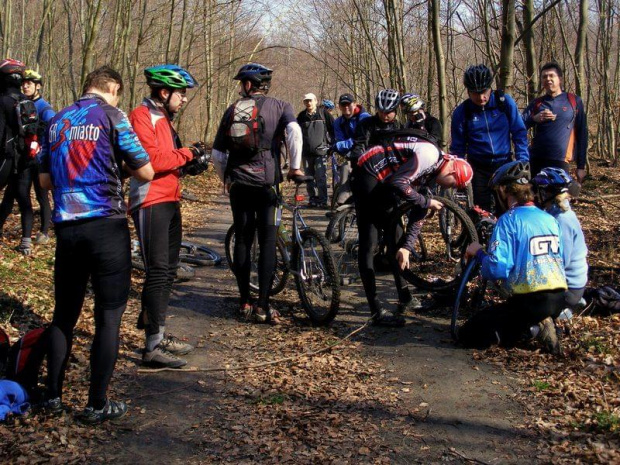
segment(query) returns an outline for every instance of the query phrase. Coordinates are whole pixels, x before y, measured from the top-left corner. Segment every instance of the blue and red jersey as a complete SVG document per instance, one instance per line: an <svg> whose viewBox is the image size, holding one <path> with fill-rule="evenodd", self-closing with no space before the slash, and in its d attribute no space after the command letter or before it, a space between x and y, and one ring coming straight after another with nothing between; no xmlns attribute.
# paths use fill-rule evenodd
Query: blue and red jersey
<svg viewBox="0 0 620 465"><path fill-rule="evenodd" d="M103 217L121 218L126 216L127 208L122 193L121 169L123 161L130 169L135 170L149 163L149 158L123 112L107 103L104 99L95 94L85 94L76 102L58 113L51 119L48 130L48 137L39 159L42 173L49 173L53 186L54 209L52 218L55 223Z"/></svg>

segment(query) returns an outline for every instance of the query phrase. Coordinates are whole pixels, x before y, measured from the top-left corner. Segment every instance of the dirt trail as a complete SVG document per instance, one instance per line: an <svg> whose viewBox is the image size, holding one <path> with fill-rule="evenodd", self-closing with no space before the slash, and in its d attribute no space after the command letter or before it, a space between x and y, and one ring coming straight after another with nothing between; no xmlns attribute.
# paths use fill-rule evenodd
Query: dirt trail
<svg viewBox="0 0 620 465"><path fill-rule="evenodd" d="M538 441L521 427L525 409L513 398L519 384L494 367L473 359L472 353L451 344L447 319L409 314L407 327L399 329L368 328L353 338L354 342L317 361L327 365L320 369L306 360L269 370L271 379L260 373L188 373L126 374L122 395L131 400L131 414L105 445L96 447L94 457L126 463L169 462L173 463L230 462L316 463L331 459L338 463L365 463L381 461L396 463L536 463ZM343 307L332 329L313 329L284 314L288 324L279 328L241 323L232 315L236 306L236 288L232 274L223 263L220 267L198 269L197 279L178 285L172 298L168 329L197 345L197 350L187 357L191 366L210 368L274 359L294 352L294 348L331 343L363 324L368 316L360 286L347 288L343 296ZM209 210L208 226L187 238L211 246L223 253L223 239L231 217L226 197L219 197ZM325 395L310 393L318 384L294 384L308 376L325 377ZM284 308L297 300L292 284L275 302ZM387 276L379 280L383 298L394 303ZM317 214L313 222L323 230L326 220ZM269 432L265 439L260 432Z"/></svg>

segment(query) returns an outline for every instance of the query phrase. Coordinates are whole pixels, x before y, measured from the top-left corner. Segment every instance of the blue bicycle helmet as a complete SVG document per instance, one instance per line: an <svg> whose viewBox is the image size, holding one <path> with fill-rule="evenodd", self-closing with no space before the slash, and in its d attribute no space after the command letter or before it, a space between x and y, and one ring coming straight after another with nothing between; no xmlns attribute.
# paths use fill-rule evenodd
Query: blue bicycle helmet
<svg viewBox="0 0 620 465"><path fill-rule="evenodd" d="M244 81L248 80L257 85L259 85L265 81L270 81L272 77L272 70L260 64L256 63L248 63L250 64L243 65L233 79L235 80Z"/></svg>
<svg viewBox="0 0 620 465"><path fill-rule="evenodd" d="M563 169L554 167L549 167L544 169L531 180L539 195L543 201L560 194L568 192L574 180Z"/></svg>
<svg viewBox="0 0 620 465"><path fill-rule="evenodd" d="M530 171L530 166L528 162L516 161L507 163L496 170L489 182L489 186L493 188L513 183L522 184L527 184L529 181L531 176Z"/></svg>
<svg viewBox="0 0 620 465"><path fill-rule="evenodd" d="M400 102L400 96L399 92L393 89L384 89L379 91L375 99L375 104L376 110L388 113L392 112L397 110Z"/></svg>
<svg viewBox="0 0 620 465"><path fill-rule="evenodd" d="M169 64L164 64L151 67L145 69L144 74L147 80L147 85L152 88L166 88L179 89L196 87L198 83L189 72L177 65Z"/></svg>
<svg viewBox="0 0 620 465"><path fill-rule="evenodd" d="M335 105L333 101L328 99L323 99L322 102L323 107L328 110L333 110L335 107Z"/></svg>

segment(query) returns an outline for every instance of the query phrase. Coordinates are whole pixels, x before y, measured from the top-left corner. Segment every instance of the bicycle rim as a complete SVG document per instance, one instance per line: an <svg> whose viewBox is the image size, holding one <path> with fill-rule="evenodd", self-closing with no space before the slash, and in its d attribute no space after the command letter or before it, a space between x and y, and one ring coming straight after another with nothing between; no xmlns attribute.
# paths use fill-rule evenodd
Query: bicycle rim
<svg viewBox="0 0 620 465"><path fill-rule="evenodd" d="M313 324L318 325L326 325L334 319L339 309L340 297L340 290L339 279L327 240L315 230L309 228L301 232L301 243L296 244L294 255L295 273L295 280L302 305Z"/></svg>

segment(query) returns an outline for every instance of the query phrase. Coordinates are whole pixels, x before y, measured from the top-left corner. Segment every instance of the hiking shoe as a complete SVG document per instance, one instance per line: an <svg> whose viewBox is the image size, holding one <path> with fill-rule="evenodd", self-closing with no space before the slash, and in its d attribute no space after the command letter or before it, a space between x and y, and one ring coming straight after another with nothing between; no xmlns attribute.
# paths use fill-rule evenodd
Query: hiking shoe
<svg viewBox="0 0 620 465"><path fill-rule="evenodd" d="M37 233L35 238L34 240L34 244L39 245L43 245L47 244L50 240L49 236L44 233L40 232L38 233Z"/></svg>
<svg viewBox="0 0 620 465"><path fill-rule="evenodd" d="M191 345L182 341L176 337L170 334L166 334L164 338L159 344L162 349L175 355L185 355L194 350L194 347Z"/></svg>
<svg viewBox="0 0 620 465"><path fill-rule="evenodd" d="M254 314L256 322L261 323L265 323L267 320L268 316L264 309L263 309L259 307L255 307L254 312Z"/></svg>
<svg viewBox="0 0 620 465"><path fill-rule="evenodd" d="M555 326L553 321L551 317L548 317L538 324L540 330L537 337L541 343L545 351L552 354L559 354L561 350Z"/></svg>
<svg viewBox="0 0 620 465"><path fill-rule="evenodd" d="M78 417L81 422L88 424L98 424L104 421L117 419L123 417L127 412L127 405L121 401L114 401L106 400L105 406L99 410L95 410L94 407L86 407Z"/></svg>
<svg viewBox="0 0 620 465"><path fill-rule="evenodd" d="M31 255L32 251L32 242L30 238L22 238L20 245L16 248L16 250L25 256L27 256Z"/></svg>
<svg viewBox="0 0 620 465"><path fill-rule="evenodd" d="M416 310L422 308L422 303L416 297L412 297L408 302L399 302L394 313L400 316L408 310Z"/></svg>
<svg viewBox="0 0 620 465"><path fill-rule="evenodd" d="M187 361L177 356L161 347L161 343L155 347L153 351L143 351L142 363L145 365L160 368L179 368L186 365Z"/></svg>
<svg viewBox="0 0 620 465"><path fill-rule="evenodd" d="M401 327L405 325L405 320L403 316L394 314L384 309L382 309L377 313L372 316L373 324L375 326L380 326Z"/></svg>

